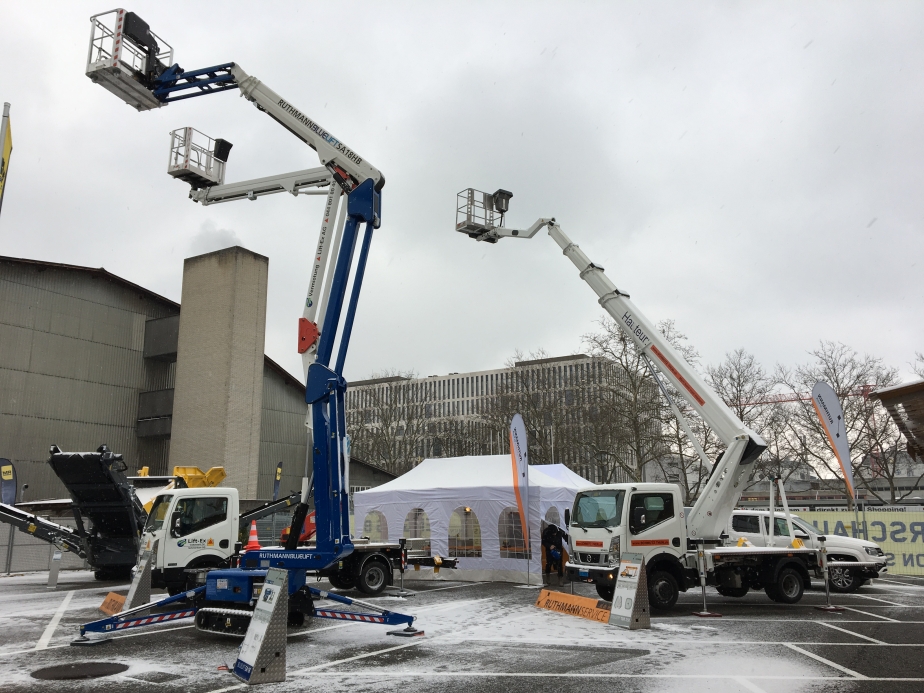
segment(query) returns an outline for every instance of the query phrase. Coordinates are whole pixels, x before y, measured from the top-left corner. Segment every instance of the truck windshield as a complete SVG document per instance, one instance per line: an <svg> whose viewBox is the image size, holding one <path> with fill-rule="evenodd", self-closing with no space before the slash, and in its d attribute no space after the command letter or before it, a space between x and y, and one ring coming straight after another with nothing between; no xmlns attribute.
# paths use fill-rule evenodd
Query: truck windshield
<svg viewBox="0 0 924 693"><path fill-rule="evenodd" d="M172 497L172 495L158 495L155 500L148 515L144 531L149 532L155 531L162 528Z"/></svg>
<svg viewBox="0 0 924 693"><path fill-rule="evenodd" d="M616 527L620 525L621 521L625 492L621 490L595 490L580 493L575 500L573 522L583 527Z"/></svg>
<svg viewBox="0 0 924 693"><path fill-rule="evenodd" d="M800 531L811 536L817 534L818 532L815 528L799 518L793 517L793 524L798 532Z"/></svg>

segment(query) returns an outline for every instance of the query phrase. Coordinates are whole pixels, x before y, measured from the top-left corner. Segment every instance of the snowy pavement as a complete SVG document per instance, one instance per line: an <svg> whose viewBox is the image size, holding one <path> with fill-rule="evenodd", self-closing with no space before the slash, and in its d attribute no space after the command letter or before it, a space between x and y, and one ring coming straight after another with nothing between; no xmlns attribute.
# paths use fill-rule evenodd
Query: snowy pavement
<svg viewBox="0 0 924 693"><path fill-rule="evenodd" d="M403 600L388 596L373 600L384 607L416 615L425 636L405 640L386 636L387 626L318 620L306 629L291 631L287 649L287 682L259 687L268 693L321 687L324 691L450 691L516 693L520 691L554 690L766 692L907 692L924 690L924 579L890 576L852 595L836 595L832 601L848 609L834 614L812 608L825 602L819 582L796 606L771 603L761 591L737 601L708 590L709 607L724 617L702 621L690 614L701 607L700 592L685 593L671 614L653 616L651 631L630 631L533 607L538 591L501 583L407 582L417 595ZM111 643L91 648L69 647L79 624L99 617L98 607L109 590L127 590L127 585L94 582L90 573L63 572L57 590L45 590L45 573L0 578L0 691L189 691L208 693L246 688L221 667L234 663L239 640L197 633L189 621L121 634ZM86 681L39 681L30 675L43 667L80 662L115 662L129 666L123 673ZM581 585L576 592L592 596L591 588Z"/></svg>

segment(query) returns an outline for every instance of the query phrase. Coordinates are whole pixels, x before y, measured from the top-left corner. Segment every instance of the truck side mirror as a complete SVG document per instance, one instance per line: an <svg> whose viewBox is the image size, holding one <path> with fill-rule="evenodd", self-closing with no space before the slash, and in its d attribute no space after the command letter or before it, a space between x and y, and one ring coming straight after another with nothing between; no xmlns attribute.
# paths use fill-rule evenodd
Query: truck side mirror
<svg viewBox="0 0 924 693"><path fill-rule="evenodd" d="M565 522L566 527L570 526L571 522L571 514L570 509L565 508L564 512L564 516Z"/></svg>
<svg viewBox="0 0 924 693"><path fill-rule="evenodd" d="M182 514L178 512L174 512L171 516L170 529L170 537L180 537L180 527L182 520Z"/></svg>

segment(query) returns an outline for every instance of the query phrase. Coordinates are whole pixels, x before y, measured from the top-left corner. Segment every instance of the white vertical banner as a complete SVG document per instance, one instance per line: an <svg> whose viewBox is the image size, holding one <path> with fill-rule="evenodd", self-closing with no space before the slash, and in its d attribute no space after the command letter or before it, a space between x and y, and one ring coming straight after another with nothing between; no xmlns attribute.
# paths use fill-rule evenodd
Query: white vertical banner
<svg viewBox="0 0 924 693"><path fill-rule="evenodd" d="M838 398L831 386L822 381L818 381L812 389L812 403L830 444L840 464L851 498L856 498L855 494L849 446L846 434L843 411Z"/></svg>
<svg viewBox="0 0 924 693"><path fill-rule="evenodd" d="M524 541L528 556L531 549L531 544L529 518L529 488L527 438L525 424L521 415L518 413L513 416L510 427L510 447L512 462L512 470L513 486L522 528ZM527 582L529 579L529 559L528 557L527 575Z"/></svg>

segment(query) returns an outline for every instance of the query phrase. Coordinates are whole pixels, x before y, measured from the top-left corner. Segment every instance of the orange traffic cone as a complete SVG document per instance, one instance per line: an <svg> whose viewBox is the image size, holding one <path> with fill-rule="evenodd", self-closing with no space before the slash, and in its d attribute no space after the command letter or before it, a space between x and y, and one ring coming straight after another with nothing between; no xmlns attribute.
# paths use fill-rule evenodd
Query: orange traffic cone
<svg viewBox="0 0 924 693"><path fill-rule="evenodd" d="M248 543L245 545L244 550L246 551L259 550L262 548L258 540L257 529L255 519L251 525Z"/></svg>

